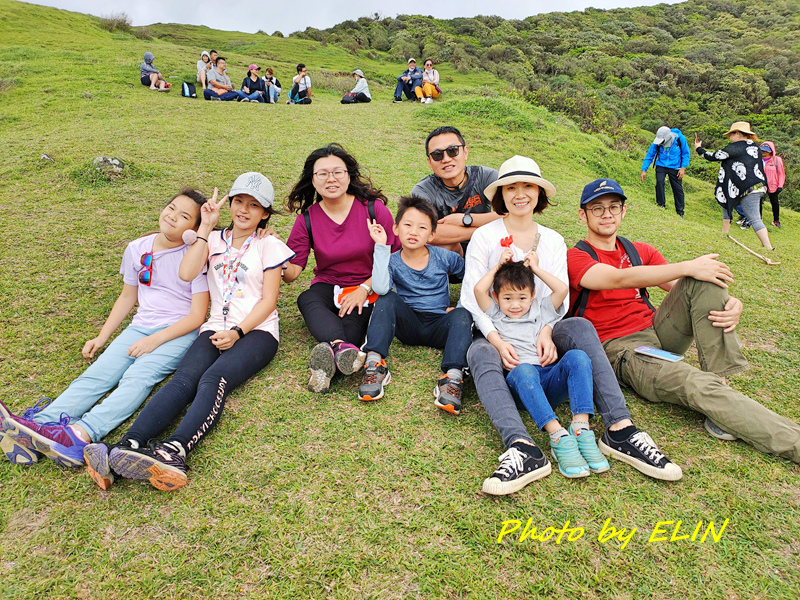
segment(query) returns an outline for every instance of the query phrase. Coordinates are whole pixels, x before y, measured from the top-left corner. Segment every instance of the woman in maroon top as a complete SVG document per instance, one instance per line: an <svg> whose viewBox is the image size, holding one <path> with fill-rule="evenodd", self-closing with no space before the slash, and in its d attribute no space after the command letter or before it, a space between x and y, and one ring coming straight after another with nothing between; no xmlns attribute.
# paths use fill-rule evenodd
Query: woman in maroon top
<svg viewBox="0 0 800 600"><path fill-rule="evenodd" d="M309 357L311 376L308 386L312 392L326 392L337 370L346 375L356 372L363 364L365 356L358 347L363 344L372 307L367 300L374 300L371 284L374 244L367 229L372 217L389 233L387 242L395 250L399 249L399 242L392 232L392 214L385 205L386 197L366 178L362 177L357 161L338 144L330 144L311 153L305 162L300 178L289 195L289 210L299 213L286 244L296 253L284 272L284 280L290 282L297 278L305 267L310 253L313 248L316 265L311 286L297 297L298 306L310 332L320 343L313 348Z"/></svg>

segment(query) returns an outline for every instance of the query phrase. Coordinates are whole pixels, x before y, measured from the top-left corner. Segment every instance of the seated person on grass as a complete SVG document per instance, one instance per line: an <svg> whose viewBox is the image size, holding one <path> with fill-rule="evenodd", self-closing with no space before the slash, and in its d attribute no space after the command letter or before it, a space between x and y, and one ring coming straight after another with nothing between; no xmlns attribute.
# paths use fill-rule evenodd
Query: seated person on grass
<svg viewBox="0 0 800 600"><path fill-rule="evenodd" d="M498 263L483 276L474 287L475 298L481 310L491 319L495 329L488 336L490 343L505 345L520 363L507 373L506 381L514 397L523 404L540 429L549 433L551 451L563 476L570 478L584 477L609 470L609 464L598 448L594 435L588 424L593 412L593 386L591 361L585 351L576 348L568 351L560 359L555 352L539 358L537 344L540 331L564 316L566 310L563 304L568 292L568 286L556 276L539 267L539 259L535 250L530 251L523 262L513 262L513 249L505 248ZM573 419L568 431L561 426L552 409L567 400L568 395ZM535 298L535 275L553 292L540 301ZM540 476L548 475L551 469L547 465Z"/></svg>
<svg viewBox="0 0 800 600"><path fill-rule="evenodd" d="M212 62L208 51L203 51L201 54L201 58L197 63L197 74L196 81L201 84L201 88L205 89L207 85L207 79L208 71L214 68L214 64Z"/></svg>
<svg viewBox="0 0 800 600"><path fill-rule="evenodd" d="M154 59L154 54L147 51L144 55L144 61L140 64L141 80L142 85L148 86L152 90L168 92L171 85L166 82L158 69L153 65Z"/></svg>
<svg viewBox="0 0 800 600"><path fill-rule="evenodd" d="M626 248L627 241L616 235L626 213L624 192L616 181L599 179L585 186L581 199L579 217L587 226L586 246L569 249L567 256L572 312L589 320L594 325L619 381L649 401L674 403L705 414L705 429L714 437L724 440L741 439L763 452L772 453L800 464L800 426L766 408L754 400L728 386L725 377L748 368L735 331L743 308L742 301L728 295L727 284L733 280L730 269L713 254L670 265L654 247L637 242ZM694 340L697 347L701 369L696 368L683 361L671 362L638 353L634 349L644 345L683 355ZM669 292L656 311L649 302L646 289L655 285ZM611 445L611 454L617 457L617 448Z"/></svg>
<svg viewBox="0 0 800 600"><path fill-rule="evenodd" d="M393 231L402 244L401 250L391 255L386 232L376 221L369 223L370 234L375 244L372 277L372 289L380 295L375 303L369 324L364 349L367 353L366 368L359 390L359 399L363 401L377 400L384 395L383 387L392 380L385 361L393 337L408 345L423 345L444 349L440 378L434 388L434 405L457 416L461 407L463 372L467 365L466 354L472 340L472 316L462 307L450 309L449 275L464 276L464 259L456 253L430 245L436 230L436 211L423 198L401 197Z"/></svg>
<svg viewBox="0 0 800 600"><path fill-rule="evenodd" d="M262 78L266 89L266 95L268 103L276 103L282 89L280 82L275 76L272 68L266 67L265 74Z"/></svg>
<svg viewBox="0 0 800 600"><path fill-rule="evenodd" d="M289 97L287 104L311 104L311 80L307 73L307 69L304 63L299 63L296 68L298 73L292 80L293 85L290 90Z"/></svg>
<svg viewBox="0 0 800 600"><path fill-rule="evenodd" d="M231 81L225 71L227 64L226 59L221 56L217 58L216 67L208 72L208 86L203 93L206 100L232 101L247 95L242 92L234 91Z"/></svg>
<svg viewBox="0 0 800 600"><path fill-rule="evenodd" d="M413 186L411 194L425 199L433 205L438 214L438 230L435 244L463 255L474 232L480 227L501 217L493 211L491 200L485 196L484 190L497 179L498 173L496 169L483 166L466 166L470 151L460 131L453 126L442 126L435 129L426 137L425 148L428 164L433 172Z"/></svg>
<svg viewBox="0 0 800 600"><path fill-rule="evenodd" d="M417 66L414 58L409 58L407 62L407 69L401 75L397 77L397 83L393 101L396 103L402 102L402 94L404 93L409 100L415 101L421 98L421 84L423 76L422 72ZM415 89L420 88L420 92L418 95Z"/></svg>

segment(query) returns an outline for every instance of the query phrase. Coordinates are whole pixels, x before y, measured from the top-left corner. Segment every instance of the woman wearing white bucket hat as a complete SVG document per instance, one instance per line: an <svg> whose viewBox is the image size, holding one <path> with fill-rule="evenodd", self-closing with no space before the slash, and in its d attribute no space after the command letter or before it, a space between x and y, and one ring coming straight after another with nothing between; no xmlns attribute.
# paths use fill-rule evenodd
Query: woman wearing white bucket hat
<svg viewBox="0 0 800 600"><path fill-rule="evenodd" d="M485 196L492 199L493 210L504 217L479 228L474 234L466 254L466 271L461 293L461 302L472 314L476 326L483 335L476 338L469 350L468 361L480 400L501 436L506 450L500 458L500 467L483 483L483 492L494 495L506 495L522 489L525 485L550 473L550 464L534 442L522 421L514 399L505 381L504 369L511 370L519 361L505 348L497 348L486 339L495 328L491 320L479 307L474 295L475 284L495 265L506 247L514 252L513 260L523 260L535 247L540 268L568 284L565 242L560 234L535 222L534 216L545 209L556 192L554 185L542 177L537 163L529 158L515 155L501 166L497 180L486 188ZM536 343L539 357L546 365L573 348L584 350L591 360L594 380L594 403L607 428L629 439L635 430L615 376L591 323L581 317L552 322L552 335L546 326ZM550 295L550 288L537 278L534 296L539 302ZM587 423L572 423L574 433L579 427L586 443L593 437ZM640 470L652 472L652 464L643 464ZM568 306L568 297L562 304Z"/></svg>

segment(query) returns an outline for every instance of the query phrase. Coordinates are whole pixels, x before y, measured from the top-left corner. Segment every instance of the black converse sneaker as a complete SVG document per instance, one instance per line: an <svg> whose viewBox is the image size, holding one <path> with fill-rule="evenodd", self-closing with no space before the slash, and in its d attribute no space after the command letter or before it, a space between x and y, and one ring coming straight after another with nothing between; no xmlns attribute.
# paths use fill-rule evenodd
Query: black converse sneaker
<svg viewBox="0 0 800 600"><path fill-rule="evenodd" d="M617 442L610 437L608 429L597 444L603 454L627 463L644 474L659 480L676 481L682 479L682 469L677 465L673 463L661 452L652 439L646 432L637 430L622 442Z"/></svg>
<svg viewBox="0 0 800 600"><path fill-rule="evenodd" d="M520 490L531 482L545 477L551 473L551 465L540 449L534 445L518 442L513 444L499 457L500 465L492 475L483 482L482 491L487 494L496 495L507 495Z"/></svg>
<svg viewBox="0 0 800 600"><path fill-rule="evenodd" d="M114 472L125 478L134 479L148 479L152 486L163 491L170 491L182 487L188 483L186 475L187 469L184 458L172 443L151 443L149 447L135 449L123 446L114 446L109 455L109 463Z"/></svg>

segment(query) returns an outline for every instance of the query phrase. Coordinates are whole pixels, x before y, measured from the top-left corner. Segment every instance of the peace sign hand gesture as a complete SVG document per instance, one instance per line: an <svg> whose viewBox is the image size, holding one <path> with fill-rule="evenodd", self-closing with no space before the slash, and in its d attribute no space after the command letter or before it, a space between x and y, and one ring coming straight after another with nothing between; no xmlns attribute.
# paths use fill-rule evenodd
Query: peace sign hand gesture
<svg viewBox="0 0 800 600"><path fill-rule="evenodd" d="M218 188L215 187L212 197L201 207L201 225L206 233L210 232L217 224L219 222L221 206L228 200L228 196L226 195L217 203L218 192Z"/></svg>

